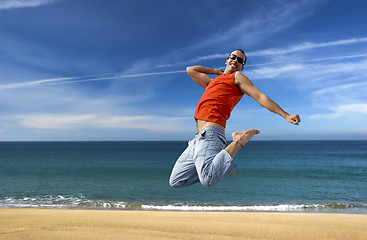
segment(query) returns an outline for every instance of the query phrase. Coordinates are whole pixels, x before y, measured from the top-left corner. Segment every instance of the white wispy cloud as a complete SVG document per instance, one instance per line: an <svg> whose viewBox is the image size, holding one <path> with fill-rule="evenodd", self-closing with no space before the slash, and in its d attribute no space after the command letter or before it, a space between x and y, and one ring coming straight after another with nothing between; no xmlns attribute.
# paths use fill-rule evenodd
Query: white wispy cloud
<svg viewBox="0 0 367 240"><path fill-rule="evenodd" d="M160 75L173 74L182 73L186 71L184 70L178 70L178 71L156 72L152 73L130 74L116 76L106 77L88 77L84 76L78 77L56 78L50 79L37 80L25 82L15 83L0 84L0 90L14 89L19 88L33 87L50 85L59 84L66 84L86 82L99 81L112 80L137 77L148 76Z"/></svg>
<svg viewBox="0 0 367 240"><path fill-rule="evenodd" d="M272 66L263 65L252 69L247 69L244 73L252 79L272 79L281 76L281 80L288 79L299 82L303 87L312 88L319 87L312 85L306 85L313 83L320 83L324 85L330 84L340 80L344 81L353 76L359 76L361 77L367 74L367 60L364 58L358 61L349 62L328 63L318 64L318 60L301 61L304 63L297 63L297 60L293 63L282 63L282 65Z"/></svg>
<svg viewBox="0 0 367 240"><path fill-rule="evenodd" d="M276 77L283 74L290 75L294 71L299 71L296 78L303 76L300 72L301 70L305 71L312 67L313 71L311 72L307 72L307 75L312 74L313 76L317 76L333 73L338 73L358 71L366 69L367 61L336 64L329 64L321 66L317 65L310 65L304 64L315 62L340 59L362 58L367 57L367 54L359 54L357 55L350 55L326 58L303 59L298 61L280 62L271 62L262 64L248 65L246 67L256 66L258 68L251 70L247 70L246 74L259 79L267 79ZM98 81L114 80L138 77L147 76L164 75L182 73L187 72L184 70L178 70L176 71L168 71L134 74L125 74L117 76L105 77L91 77L85 76L75 77L57 78L38 80L16 83L12 83L0 84L0 91L3 90L32 87L38 87L59 84L67 84ZM194 63L202 59L206 59L219 57L223 58L227 57L227 54L216 54L212 55L199 57L185 63ZM282 64L282 67L269 67L269 65L274 65L276 64Z"/></svg>
<svg viewBox="0 0 367 240"><path fill-rule="evenodd" d="M367 82L359 82L357 83L353 83L340 85L329 87L315 91L312 94L313 96L318 98L326 96L331 96L331 94L333 98L338 98L338 100L346 99L344 98L346 94L349 98L353 95L353 99L362 97L367 95Z"/></svg>
<svg viewBox="0 0 367 240"><path fill-rule="evenodd" d="M367 117L367 82L356 82L358 83L343 84L335 86L325 88L315 91L311 94L312 100L314 105L318 108L324 109L324 114L315 114L310 116L310 119L316 120L317 119L331 119L342 118L346 119L361 120L360 116L361 117Z"/></svg>
<svg viewBox="0 0 367 240"><path fill-rule="evenodd" d="M264 66L254 69L255 70L246 71L246 75L248 75L255 79L269 79L274 78L278 76L287 74L288 75L294 73L294 71L298 71L304 69L306 65L300 64L289 64L278 67L270 67Z"/></svg>
<svg viewBox="0 0 367 240"><path fill-rule="evenodd" d="M1 1L0 2L0 10L3 9L24 8L27 7L37 7L42 5L51 4L57 1L55 0L3 0Z"/></svg>
<svg viewBox="0 0 367 240"><path fill-rule="evenodd" d="M276 5L271 4L262 6L268 10L264 11L258 12L257 11L244 17L242 22L226 30L224 35L222 31L221 31L212 36L202 43L204 46L216 42L223 42L231 40L232 44L235 43L248 46L253 45L254 43L292 26L303 19L311 15L317 7L317 6L326 1L311 1L301 0L297 1L289 2L282 1L278 1Z"/></svg>
<svg viewBox="0 0 367 240"><path fill-rule="evenodd" d="M285 30L305 18L311 15L318 6L324 4L325 0L320 1L308 0L300 0L298 1L276 1L276 4L272 3L268 4L264 3L261 9L254 9L254 11L248 13L240 20L230 26L226 26L225 31L220 28L212 34L201 38L195 43L188 46L173 50L160 58L160 59L152 61L155 67L166 67L184 65L203 60L227 57L228 53L219 53L206 56L201 56L191 59L185 59L183 58L205 48L216 48L224 44L244 46L252 46L274 34ZM172 62L172 56L180 56L177 62Z"/></svg>
<svg viewBox="0 0 367 240"><path fill-rule="evenodd" d="M79 77L69 77L67 78L58 78L39 80L30 81L26 82L14 83L0 84L0 90L12 89L17 88L32 87L34 86L45 85L53 83L58 83L64 82L68 80L79 79Z"/></svg>
<svg viewBox="0 0 367 240"><path fill-rule="evenodd" d="M277 55L285 55L290 53L301 52L318 48L325 48L335 46L347 45L358 44L367 42L367 38L352 38L348 39L342 39L333 41L321 42L304 42L292 46L266 49L258 51L252 51L246 52L246 55L249 57L272 56ZM201 61L217 59L224 59L228 57L228 53L216 53L214 54L199 56L194 58L173 63L161 64L154 66L157 68L181 66L193 64L201 62ZM349 55L333 57L317 58L307 59L302 59L302 62L322 61L329 60L337 59L356 58L363 57L367 56L366 52L359 54ZM248 64L245 67L277 64L285 62L266 62L268 63L252 64L254 65Z"/></svg>
<svg viewBox="0 0 367 240"><path fill-rule="evenodd" d="M353 55L347 55L332 57L316 58L308 59L304 59L289 61L277 61L264 63L254 64L249 64L245 66L247 67L255 67L272 65L281 64L294 64L298 62L301 63L317 62L324 61L335 60L339 60L359 58L367 57L367 54L357 54Z"/></svg>
<svg viewBox="0 0 367 240"><path fill-rule="evenodd" d="M192 117L172 117L149 115L139 115L131 116L96 114L55 114L42 113L38 114L32 114L7 116L7 119L11 119L18 122L22 127L34 129L53 130L62 130L85 129L136 129L147 130L155 132L172 132L185 129L185 126L187 122L191 123Z"/></svg>
<svg viewBox="0 0 367 240"><path fill-rule="evenodd" d="M361 119L361 116L367 117L367 103L360 103L358 104L348 104L336 106L328 110L330 110L330 111L323 114L319 114L311 115L309 118L313 120L317 120L334 119L340 118L356 120L363 121L363 123L366 119L365 118Z"/></svg>
<svg viewBox="0 0 367 240"><path fill-rule="evenodd" d="M367 38L353 38L349 39L344 39L333 41L317 43L318 42L306 42L285 48L274 48L257 51L253 52L250 52L246 55L253 56L262 56L279 55L288 54L290 53L303 51L318 48L336 46L351 44L355 44L367 42Z"/></svg>

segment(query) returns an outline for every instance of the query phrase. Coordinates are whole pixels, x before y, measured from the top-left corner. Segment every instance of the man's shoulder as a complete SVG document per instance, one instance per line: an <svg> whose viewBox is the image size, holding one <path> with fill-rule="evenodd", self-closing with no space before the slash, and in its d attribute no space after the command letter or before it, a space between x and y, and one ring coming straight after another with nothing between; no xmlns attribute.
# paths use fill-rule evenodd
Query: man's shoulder
<svg viewBox="0 0 367 240"><path fill-rule="evenodd" d="M234 74L235 77L239 76L243 76L247 77L240 71L236 71Z"/></svg>
<svg viewBox="0 0 367 240"><path fill-rule="evenodd" d="M245 75L242 73L238 71L235 75L234 82L236 86L242 89L245 86L252 85L252 83L250 79Z"/></svg>
<svg viewBox="0 0 367 240"><path fill-rule="evenodd" d="M244 79L248 79L246 75L245 75L241 72L240 71L236 71L234 74L234 77L235 81L238 80L240 81Z"/></svg>

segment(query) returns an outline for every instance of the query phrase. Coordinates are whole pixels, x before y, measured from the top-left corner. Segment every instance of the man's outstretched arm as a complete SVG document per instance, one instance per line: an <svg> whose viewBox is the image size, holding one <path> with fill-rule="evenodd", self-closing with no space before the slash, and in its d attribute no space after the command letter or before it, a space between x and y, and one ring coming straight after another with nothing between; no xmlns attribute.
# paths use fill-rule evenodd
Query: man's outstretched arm
<svg viewBox="0 0 367 240"><path fill-rule="evenodd" d="M246 76L239 72L237 72L235 76L235 82L242 92L249 96L253 98L262 106L272 112L278 114L284 118L289 122L298 126L301 121L299 115L291 115L286 112L276 103L264 94L257 89L256 87Z"/></svg>
<svg viewBox="0 0 367 240"><path fill-rule="evenodd" d="M186 70L188 74L193 80L193 81L199 85L204 88L206 88L209 83L210 83L211 79L207 74L212 74L219 75L223 74L224 71L221 69L217 69L200 66L196 65L196 66L187 67Z"/></svg>

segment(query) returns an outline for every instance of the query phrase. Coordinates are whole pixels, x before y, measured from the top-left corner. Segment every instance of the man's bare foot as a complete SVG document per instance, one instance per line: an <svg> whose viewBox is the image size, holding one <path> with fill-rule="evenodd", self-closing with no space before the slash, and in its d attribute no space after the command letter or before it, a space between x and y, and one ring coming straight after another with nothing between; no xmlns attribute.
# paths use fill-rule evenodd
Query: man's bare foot
<svg viewBox="0 0 367 240"><path fill-rule="evenodd" d="M261 132L260 131L255 129L249 129L251 130L247 130L240 132L236 132L232 133L232 137L233 141L234 142L238 144L242 147L248 142L249 142L252 137L257 134Z"/></svg>

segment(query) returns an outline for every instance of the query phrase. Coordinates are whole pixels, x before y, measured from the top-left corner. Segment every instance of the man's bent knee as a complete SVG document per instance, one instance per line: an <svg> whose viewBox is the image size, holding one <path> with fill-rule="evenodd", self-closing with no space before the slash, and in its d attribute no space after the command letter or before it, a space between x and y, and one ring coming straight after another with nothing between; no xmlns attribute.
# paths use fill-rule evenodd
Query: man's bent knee
<svg viewBox="0 0 367 240"><path fill-rule="evenodd" d="M185 183L188 181L178 180L177 180L170 178L169 183L169 184L171 187L176 189L185 187Z"/></svg>
<svg viewBox="0 0 367 240"><path fill-rule="evenodd" d="M214 186L217 182L218 181L212 181L214 180L213 177L208 177L206 178L200 180L200 181L203 186L206 187L210 188L210 187Z"/></svg>

